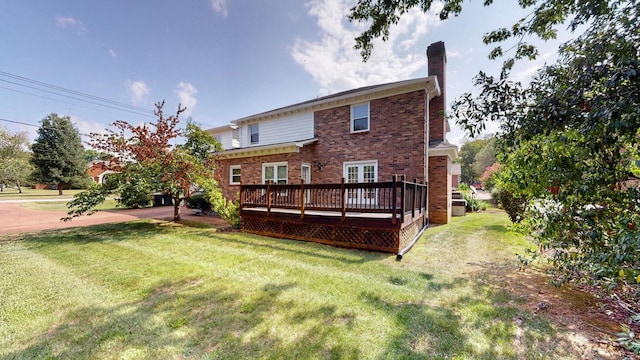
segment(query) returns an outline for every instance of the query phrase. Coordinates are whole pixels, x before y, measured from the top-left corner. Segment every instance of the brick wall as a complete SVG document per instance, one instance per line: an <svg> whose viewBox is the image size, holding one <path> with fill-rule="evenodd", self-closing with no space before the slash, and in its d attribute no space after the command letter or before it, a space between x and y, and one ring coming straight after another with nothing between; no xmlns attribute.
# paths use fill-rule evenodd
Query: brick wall
<svg viewBox="0 0 640 360"><path fill-rule="evenodd" d="M451 182L450 169L451 161L448 156L436 156L429 158L429 178L431 179L428 190L429 202L429 216L430 222L438 224L444 224L448 223L451 217Z"/></svg>
<svg viewBox="0 0 640 360"><path fill-rule="evenodd" d="M370 131L358 133L350 133L350 105L316 112L314 118L316 136L319 138L315 151L316 159L325 165L324 169L318 173L314 181L321 182L339 182L343 174L343 163L351 161L378 160L378 181L390 181L393 175L404 175L409 179L425 180L425 167L426 133L425 122L426 92L422 90L390 97L370 101Z"/></svg>

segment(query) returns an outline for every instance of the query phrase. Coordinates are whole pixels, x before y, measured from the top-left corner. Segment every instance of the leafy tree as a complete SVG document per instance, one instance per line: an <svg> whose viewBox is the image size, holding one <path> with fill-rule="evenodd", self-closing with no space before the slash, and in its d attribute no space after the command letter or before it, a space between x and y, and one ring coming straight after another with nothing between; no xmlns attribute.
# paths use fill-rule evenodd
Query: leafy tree
<svg viewBox="0 0 640 360"><path fill-rule="evenodd" d="M479 175L478 177L479 181L485 171L497 161L496 154L495 141L497 140L493 137L488 139L484 147L481 148L477 153L475 157L473 165L474 173Z"/></svg>
<svg viewBox="0 0 640 360"><path fill-rule="evenodd" d="M554 0L539 1L527 0L518 0L518 4L523 8L531 8L530 15L515 22L511 27L497 29L483 36L483 43L488 44L495 44L510 39L517 39L514 59L534 59L538 54L536 48L522 39L528 36L536 36L544 40L555 39L557 31L553 27L565 22L568 18L572 17L568 27L573 30L597 17L609 13L608 1L588 1ZM351 9L348 17L351 22L366 22L368 28L355 38L356 43L354 47L359 50L364 61L368 60L373 49L372 41L376 38L382 38L385 42L389 38L391 26L398 23L401 16L416 7L425 12L429 11L434 3L432 0L358 0L357 4ZM463 0L444 0L443 7L439 14L440 20L446 20L451 15L458 16L462 11ZM490 58L497 58L503 55L503 50L501 46L496 46L490 53ZM484 0L484 6L490 6L494 0ZM514 63L507 60L506 65L510 66Z"/></svg>
<svg viewBox="0 0 640 360"><path fill-rule="evenodd" d="M199 160L204 162L207 161L211 161L211 154L214 152L223 150L222 145L209 133L203 130L196 124L189 119L188 119L186 124L185 131L186 142L183 146L186 151L193 155Z"/></svg>
<svg viewBox="0 0 640 360"><path fill-rule="evenodd" d="M503 129L500 186L515 195L529 200L529 210L524 215L535 231L536 240L544 247L554 249L558 281L579 280L627 284L637 296L640 292L640 202L640 190L637 186L638 174L634 172L634 165L640 153L640 34L637 30L640 6L627 2L606 3L608 12L594 19L584 34L560 48L560 59L556 64L543 68L527 88L504 80L482 83L482 91L474 106L467 103L461 106L466 123L477 130L482 115L478 110L500 103Z"/></svg>
<svg viewBox="0 0 640 360"><path fill-rule="evenodd" d="M488 166L492 165L496 161L495 156L496 151L495 146L495 138L493 136L485 138L470 140L462 145L459 153L458 160L461 165L461 181L470 184L478 180Z"/></svg>
<svg viewBox="0 0 640 360"><path fill-rule="evenodd" d="M458 124L474 135L481 134L487 121L497 121L501 125L498 186L508 194L517 208L522 200L529 204L523 215L534 230L533 234L542 247L553 249L558 281L592 281L623 285L636 300L640 293L640 190L636 184L639 179L634 167L640 153L640 34L638 30L640 7L636 1L598 1L544 0L539 2L518 1L523 8L533 8L529 17L516 21L511 28L497 29L483 37L485 44L495 44L511 39L517 42L515 54L504 62L502 72L496 77L480 72L473 82L481 89L477 97L467 93L453 104L453 116ZM546 39L555 37L554 27L570 19L569 26L572 31L580 25L588 24L584 33L561 47L557 63L543 68L528 86L512 81L509 73L516 59L533 58L537 55L536 49L522 40L527 34ZM371 40L376 37L388 37L389 29L409 8L418 6L426 12L431 6L431 0L370 1L360 0L349 16L353 20L371 20L370 27L355 41L365 60L372 49ZM441 19L462 12L462 0L445 0ZM494 59L504 54L499 45L489 55Z"/></svg>
<svg viewBox="0 0 640 360"><path fill-rule="evenodd" d="M118 164L120 173L113 176L102 186L95 186L87 191L79 194L69 204L70 211L66 220L85 214L91 214L96 205L104 201L108 194L120 192L120 198L129 204L138 206L145 201L144 193L148 194L153 191L160 191L172 198L174 209L174 221L180 221L181 202L190 196L193 187L198 186L205 189L208 193L222 196L213 177L214 161L209 150L217 147L215 140L194 124L189 124L185 134L178 128L179 116L185 109L179 106L175 115L165 117L163 111L164 101L156 104L157 121L149 126L145 125L134 126L124 121L117 121L112 124L116 130L111 130L109 134L93 134L90 143L94 149L114 155L111 163ZM187 134L186 146L172 145L172 140ZM223 198L214 203L227 208L227 203ZM220 212L225 212L221 206Z"/></svg>
<svg viewBox="0 0 640 360"><path fill-rule="evenodd" d="M81 178L88 176L86 172L86 163L84 159L84 150L79 133L73 126L68 116L61 117L53 113L42 119L38 135L32 147L33 156L30 161L34 167L33 177L36 182L55 185L62 196L64 189L68 189L73 181L82 182Z"/></svg>
<svg viewBox="0 0 640 360"><path fill-rule="evenodd" d="M98 160L102 160L107 161L111 159L111 156L108 154L103 152L99 152L93 149L85 149L84 152L84 156L85 162L89 163L89 162Z"/></svg>
<svg viewBox="0 0 640 360"><path fill-rule="evenodd" d="M0 184L15 183L19 193L23 193L21 185L27 180L33 169L29 161L30 155L28 151L28 139L27 134L23 132L14 134L8 133L4 128L0 127Z"/></svg>

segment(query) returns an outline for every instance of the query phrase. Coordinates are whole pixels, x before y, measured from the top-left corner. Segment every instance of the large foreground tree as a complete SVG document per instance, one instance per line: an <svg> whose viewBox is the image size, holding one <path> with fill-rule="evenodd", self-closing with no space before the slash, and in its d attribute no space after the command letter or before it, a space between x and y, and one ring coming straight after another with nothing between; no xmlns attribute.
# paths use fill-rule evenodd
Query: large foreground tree
<svg viewBox="0 0 640 360"><path fill-rule="evenodd" d="M38 130L38 136L32 146L33 155L30 161L34 167L33 179L41 183L55 185L61 196L64 190L70 188L72 183L87 177L87 165L84 159L84 150L78 130L74 128L69 116L62 117L52 113L43 119Z"/></svg>
<svg viewBox="0 0 640 360"><path fill-rule="evenodd" d="M216 148L214 137L206 138L206 133L191 123L187 128L187 146L179 146L172 143L177 138L183 135L183 131L178 128L180 114L186 109L179 106L176 114L166 117L163 110L164 102L156 103L155 115L158 117L155 123L134 126L124 121L116 121L112 125L115 129L106 134L91 134L90 145L97 151L113 155L109 163L118 174L111 174L105 185L97 185L85 192L77 195L75 199L69 203L69 216L73 217L91 213L96 205L104 201L109 194L116 193L124 188L129 192L134 188L147 193L154 191L161 192L171 198L174 206L174 221L180 220L181 201L189 197L194 186L200 186L210 190L216 187L212 176L214 167L213 157L205 149Z"/></svg>
<svg viewBox="0 0 640 360"><path fill-rule="evenodd" d="M453 104L453 119L473 135L481 134L488 119L499 122L502 130L499 143L501 168L497 184L513 198L529 205L516 218L531 226L532 234L542 247L550 248L558 282L572 280L603 284L628 294L633 308L638 312L640 295L640 194L637 164L640 157L640 24L640 3L629 1L589 1L547 0L543 1L519 1L520 6L532 8L531 17L515 22L511 28L499 29L484 36L485 43L496 43L512 38L518 45L515 55L504 62L503 70L497 77L481 72L475 79L478 95L466 94ZM510 71L515 59L536 56L535 49L521 40L523 35L537 35L544 40L555 36L554 26L569 20L572 31L579 25L588 24L582 33L561 47L557 63L543 68L527 87L511 80ZM371 28L356 40L365 57L371 50L371 38L388 35L389 28L410 6L421 6L426 12L432 1L402 0L394 2L361 0L352 11L351 19L372 19ZM441 18L462 11L462 0L447 0ZM502 49L498 46L491 54L492 58L502 55Z"/></svg>

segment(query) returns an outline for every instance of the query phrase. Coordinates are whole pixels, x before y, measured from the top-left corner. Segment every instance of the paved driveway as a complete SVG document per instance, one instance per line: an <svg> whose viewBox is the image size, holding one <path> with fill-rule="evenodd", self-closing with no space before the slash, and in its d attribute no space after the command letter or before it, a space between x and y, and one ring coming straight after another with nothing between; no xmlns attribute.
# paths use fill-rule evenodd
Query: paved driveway
<svg viewBox="0 0 640 360"><path fill-rule="evenodd" d="M43 211L28 209L17 203L0 203L0 234L13 234L53 229L57 229L91 225L118 222L124 222L138 219L149 218L167 220L173 219L173 207L169 206L147 208L143 209L129 209L106 211L101 211L89 216L82 216L66 222L59 220L67 215L65 211ZM227 225L224 221L217 217L203 216L194 216L189 209L182 208L181 215L184 220L200 221L223 226Z"/></svg>

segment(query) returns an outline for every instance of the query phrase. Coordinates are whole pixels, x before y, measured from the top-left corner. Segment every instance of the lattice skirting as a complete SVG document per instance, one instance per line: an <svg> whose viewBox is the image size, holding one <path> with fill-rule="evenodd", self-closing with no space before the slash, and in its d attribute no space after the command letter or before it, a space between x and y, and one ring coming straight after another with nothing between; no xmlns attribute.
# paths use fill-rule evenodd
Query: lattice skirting
<svg viewBox="0 0 640 360"><path fill-rule="evenodd" d="M408 246L419 233L423 226L423 216L416 219L410 224L400 229L400 236L399 234L400 244L399 249L403 249Z"/></svg>
<svg viewBox="0 0 640 360"><path fill-rule="evenodd" d="M252 218L243 219L242 230L251 233L275 237L309 241L345 247L374 250L388 252L397 252L399 244L399 229L367 229L352 227L325 225L327 224L313 224L286 222Z"/></svg>
<svg viewBox="0 0 640 360"><path fill-rule="evenodd" d="M422 218L418 219L401 229L383 228L361 228L349 226L343 226L328 224L323 224L292 222L249 217L243 218L242 230L251 233L275 237L309 241L344 247L373 250L392 253L396 253L408 245L418 233L422 226Z"/></svg>

